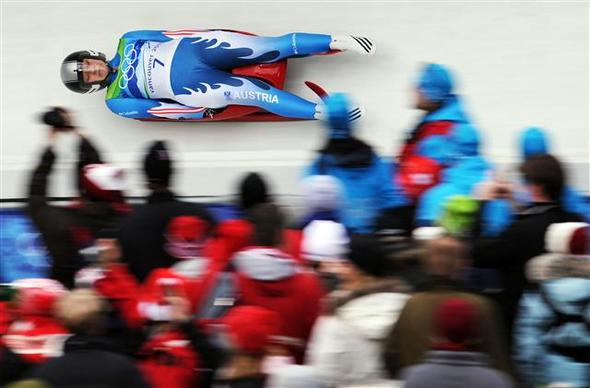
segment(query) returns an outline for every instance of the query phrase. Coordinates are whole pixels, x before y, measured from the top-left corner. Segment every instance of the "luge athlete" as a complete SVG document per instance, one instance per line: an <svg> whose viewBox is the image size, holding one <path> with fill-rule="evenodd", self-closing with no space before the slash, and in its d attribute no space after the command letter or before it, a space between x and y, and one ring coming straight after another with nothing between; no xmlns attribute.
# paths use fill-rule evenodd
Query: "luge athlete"
<svg viewBox="0 0 590 388"><path fill-rule="evenodd" d="M322 113L322 104L315 103L274 87L258 78L231 74L233 68L256 64L271 63L288 58L350 50L365 55L372 55L376 49L374 43L365 37L341 36L304 33L292 33L277 37L263 37L222 30L187 30L165 31L142 30L129 32L121 36L115 57L109 61L104 54L93 50L77 51L67 56L61 66L61 79L70 90L80 93L91 93L107 87L106 104L114 113L126 117L139 119L146 118L197 119L213 115L216 110L231 105L255 106L281 116L297 119L318 119ZM351 121L361 116L360 109L356 108L350 112Z"/></svg>

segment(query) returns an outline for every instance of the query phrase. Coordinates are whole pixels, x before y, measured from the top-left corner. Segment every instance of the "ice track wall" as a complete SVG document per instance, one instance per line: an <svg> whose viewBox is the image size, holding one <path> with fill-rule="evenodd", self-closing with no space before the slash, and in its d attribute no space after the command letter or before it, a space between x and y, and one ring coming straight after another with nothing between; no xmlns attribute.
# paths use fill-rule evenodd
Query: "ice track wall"
<svg viewBox="0 0 590 388"><path fill-rule="evenodd" d="M120 34L136 29L229 28L270 35L296 31L367 35L377 41L377 55L369 58L351 54L290 60L287 89L307 98L314 98L302 81L311 79L331 91L351 92L367 109L368 114L359 129L360 136L377 146L382 155L390 155L398 149L405 130L413 123L417 113L410 109L411 86L420 62L439 61L453 68L474 120L484 133L484 152L504 168L517 160L516 132L526 125L537 125L550 129L552 146L568 164L574 185L588 193L589 124L588 3L425 2L405 3L364 2L350 3L292 2L270 3L242 2L30 2L2 1L1 30L1 99L0 198L24 197L26 179L45 139L44 128L35 121L35 115L46 107L59 104L75 109L79 123L104 151L108 159L128 168L132 195L144 194L137 170L141 151L150 139L168 138L178 159L175 188L184 195L228 195L242 172L256 170L269 174L277 192L293 195L301 168L321 144L322 128L317 122L264 123L143 123L113 116L105 107L102 94L76 95L63 88L59 79L59 62L73 50L92 48L113 55ZM65 136L59 142L59 162L51 192L54 196L72 195L71 170L74 154L72 140Z"/></svg>

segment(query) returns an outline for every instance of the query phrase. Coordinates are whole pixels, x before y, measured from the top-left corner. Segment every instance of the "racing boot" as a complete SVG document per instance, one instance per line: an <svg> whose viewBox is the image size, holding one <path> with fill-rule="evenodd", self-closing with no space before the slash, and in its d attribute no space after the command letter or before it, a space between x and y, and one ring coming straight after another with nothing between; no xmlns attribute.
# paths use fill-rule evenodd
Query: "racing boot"
<svg viewBox="0 0 590 388"><path fill-rule="evenodd" d="M330 50L347 51L353 51L362 55L372 55L376 52L376 47L374 43L369 39L365 37L358 37L349 35L351 36L333 36L330 45Z"/></svg>

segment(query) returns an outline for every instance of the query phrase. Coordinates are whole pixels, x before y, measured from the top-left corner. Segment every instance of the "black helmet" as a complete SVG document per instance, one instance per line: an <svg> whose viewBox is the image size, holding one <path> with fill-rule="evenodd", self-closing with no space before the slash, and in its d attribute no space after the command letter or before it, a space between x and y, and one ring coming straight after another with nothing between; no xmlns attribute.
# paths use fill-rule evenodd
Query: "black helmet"
<svg viewBox="0 0 590 388"><path fill-rule="evenodd" d="M67 56L63 61L61 65L61 78L66 87L75 92L80 93L90 93L105 88L108 84L108 75L104 80L88 83L84 82L83 77L82 67L84 59L96 59L101 60L107 63L106 57L103 53L91 50L84 50L75 52Z"/></svg>

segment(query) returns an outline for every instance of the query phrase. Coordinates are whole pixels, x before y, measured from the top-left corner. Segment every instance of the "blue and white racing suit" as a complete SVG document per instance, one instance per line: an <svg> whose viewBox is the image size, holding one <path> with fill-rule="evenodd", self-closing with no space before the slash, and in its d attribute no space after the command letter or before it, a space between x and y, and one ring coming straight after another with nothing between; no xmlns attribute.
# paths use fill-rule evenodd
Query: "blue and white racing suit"
<svg viewBox="0 0 590 388"><path fill-rule="evenodd" d="M207 108L221 108L231 105L255 106L284 117L303 119L314 119L317 104L276 88L254 77L232 75L231 68L279 61L286 58L325 53L330 51L331 35L292 33L277 37L261 37L220 30L199 30L153 31L129 31L120 38L116 56L108 63L117 70L110 75L106 98L107 106L116 114L131 118L199 119L203 117Z"/></svg>

